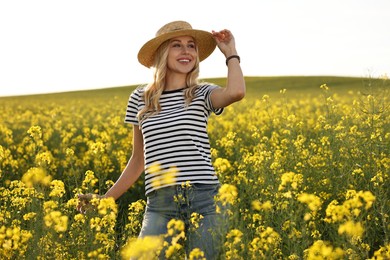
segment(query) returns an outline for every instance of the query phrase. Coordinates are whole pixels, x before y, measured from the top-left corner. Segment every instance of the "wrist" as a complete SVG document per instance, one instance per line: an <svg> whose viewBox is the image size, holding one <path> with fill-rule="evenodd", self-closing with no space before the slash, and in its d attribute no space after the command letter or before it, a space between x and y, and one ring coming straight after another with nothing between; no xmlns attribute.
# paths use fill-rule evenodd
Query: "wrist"
<svg viewBox="0 0 390 260"><path fill-rule="evenodd" d="M240 56L236 54L232 55L231 55L227 57L225 62L226 64L227 67L228 65L230 60L235 59L237 59L240 64Z"/></svg>
<svg viewBox="0 0 390 260"><path fill-rule="evenodd" d="M238 52L236 50L232 50L224 53L225 58L229 58L227 57L234 55L238 55Z"/></svg>

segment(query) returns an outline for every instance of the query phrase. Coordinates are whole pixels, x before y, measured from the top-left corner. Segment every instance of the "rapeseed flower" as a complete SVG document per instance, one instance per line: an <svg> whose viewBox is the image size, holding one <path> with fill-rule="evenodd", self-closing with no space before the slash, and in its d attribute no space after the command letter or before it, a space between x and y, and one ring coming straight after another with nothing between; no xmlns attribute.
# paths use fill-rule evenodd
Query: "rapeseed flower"
<svg viewBox="0 0 390 260"><path fill-rule="evenodd" d="M141 238L131 238L121 250L121 255L123 259L132 259L132 258L140 260L145 260L156 259L160 252L163 245L163 238L160 236L148 236Z"/></svg>
<svg viewBox="0 0 390 260"><path fill-rule="evenodd" d="M328 242L322 240L318 240L313 243L314 244L304 251L305 257L305 259L310 260L325 260L325 259L329 260L344 259L344 252L341 248L337 247L335 248Z"/></svg>
<svg viewBox="0 0 390 260"><path fill-rule="evenodd" d="M203 251L198 248L194 248L190 253L189 256L189 260L206 260L205 256Z"/></svg>
<svg viewBox="0 0 390 260"><path fill-rule="evenodd" d="M44 222L46 226L47 227L51 228L51 227L57 232L64 232L67 230L68 224L68 216L64 215L59 211L53 211L46 213L46 215L44 217Z"/></svg>
<svg viewBox="0 0 390 260"><path fill-rule="evenodd" d="M50 184L52 177L49 175L47 175L44 169L35 167L31 167L23 176L22 179L23 183L25 183L27 187L32 187L36 184L40 184L44 186L48 186Z"/></svg>
<svg viewBox="0 0 390 260"><path fill-rule="evenodd" d="M232 170L232 167L230 163L227 159L218 157L219 158L216 158L213 164L214 167L217 174L220 175L221 175L228 172Z"/></svg>
<svg viewBox="0 0 390 260"><path fill-rule="evenodd" d="M307 204L307 205L311 211L316 212L320 210L321 208L322 203L320 198L313 194L304 193L300 193L302 194L299 194L297 200L303 203Z"/></svg>
<svg viewBox="0 0 390 260"><path fill-rule="evenodd" d="M37 214L36 212L30 212L28 213L27 213L23 215L23 219L27 221L35 219L35 218Z"/></svg>
<svg viewBox="0 0 390 260"><path fill-rule="evenodd" d="M183 246L181 243L185 238L185 223L181 220L180 220L173 219L168 222L167 227L167 232L165 235L165 237L170 239L166 239L164 243L165 257L168 259L174 255L175 254L180 254L180 252L183 248ZM170 240L171 242L169 243L166 241Z"/></svg>
<svg viewBox="0 0 390 260"><path fill-rule="evenodd" d="M32 232L26 230L22 230L19 226L11 227L7 227L3 225L0 228L0 256L10 259L17 258L25 255L27 248L28 242L33 236Z"/></svg>
<svg viewBox="0 0 390 260"><path fill-rule="evenodd" d="M27 132L30 136L32 138L35 140L40 140L42 137L42 130L40 126L31 126L28 130Z"/></svg>
<svg viewBox="0 0 390 260"><path fill-rule="evenodd" d="M285 190L289 185L293 190L297 190L299 186L303 183L303 175L301 174L297 174L293 172L287 172L281 175L281 182L278 189L280 191Z"/></svg>
<svg viewBox="0 0 390 260"><path fill-rule="evenodd" d="M117 206L114 199L111 197L108 198L96 199L95 200L90 202L95 205L97 204L98 213L101 215L106 216L104 215L110 214L112 218L115 218L116 215L118 210L117 211Z"/></svg>
<svg viewBox="0 0 390 260"><path fill-rule="evenodd" d="M388 79L371 80L370 85L363 88L352 86L353 92L337 87L332 94L330 86L326 85L304 94L288 90L249 95L246 101L226 108L223 117L215 117L209 123L212 163L221 182L233 186L232 191L226 192L224 213L234 228L242 232L242 236L231 234L222 248L223 257L233 259L296 259L306 257L302 253L304 249L322 249L311 258L337 258L336 249L342 246L343 259L390 259L386 234L390 233L387 192L390 163L388 155L389 131ZM128 207L130 201L140 199L129 207L128 215L117 217L110 203L96 200L94 209L84 215L76 213L77 196L64 201L65 189L73 194L86 193L100 194L112 187L112 180L125 168L128 161L128 152L132 145L132 134L120 115L123 111L122 95L108 99L95 96L81 99L75 96L71 99L55 100L48 96L39 103L25 99L1 99L0 146L0 221L0 239L4 239L0 246L0 258L76 259L99 258L111 259L118 258L117 248L122 248L129 237L136 237L140 233L146 202L141 198L144 191L143 178L136 182L126 196L118 202L118 208ZM171 259L184 258L184 240L182 231L172 231L172 237L166 236L167 242L161 244L161 258L167 252ZM56 232L54 218L60 218L52 211L68 217L68 229L64 232ZM266 244L266 227L276 227L281 240L279 245L272 239ZM156 186L172 183L175 174L168 174L154 182ZM199 216L193 216L193 229L202 223ZM42 175L28 176L27 171L43 171ZM23 243L20 237L24 233L32 238ZM202 258L202 252L194 250L195 257ZM222 201L217 201L217 211L221 211ZM333 243L316 241L325 237ZM168 173L173 169L159 169ZM67 184L64 188L57 180ZM51 221L51 228L45 225ZM37 246L30 246L34 240ZM145 243L139 247L148 247Z"/></svg>
<svg viewBox="0 0 390 260"><path fill-rule="evenodd" d="M226 242L224 243L225 249L225 258L228 259L243 259L241 255L241 251L244 249L244 245L242 242L243 233L238 229L232 229L227 233L226 238Z"/></svg>
<svg viewBox="0 0 390 260"><path fill-rule="evenodd" d="M82 183L82 188L83 190L87 190L94 187L99 181L98 178L95 177L95 173L93 171L89 170L88 169L85 173L85 177Z"/></svg>
<svg viewBox="0 0 390 260"><path fill-rule="evenodd" d="M373 257L369 259L371 260L385 260L390 259L390 243L388 243L383 246L381 246L376 252L375 250Z"/></svg>
<svg viewBox="0 0 390 260"><path fill-rule="evenodd" d="M203 215L199 214L200 213L193 212L191 215L190 221L191 229L194 230L198 229L200 225L202 219L204 218Z"/></svg>
<svg viewBox="0 0 390 260"><path fill-rule="evenodd" d="M360 237L363 235L364 229L361 223L360 222L348 221L339 226L338 231L339 234L345 234L351 237Z"/></svg>
<svg viewBox="0 0 390 260"><path fill-rule="evenodd" d="M229 184L223 184L220 188L217 197L219 202L220 201L221 201L223 205L232 204L234 204L235 203L238 196L238 192L236 186Z"/></svg>
<svg viewBox="0 0 390 260"><path fill-rule="evenodd" d="M271 201L268 200L263 203L262 203L258 200L253 200L251 203L251 205L252 209L257 211L264 210L266 211L272 209L272 205Z"/></svg>
<svg viewBox="0 0 390 260"><path fill-rule="evenodd" d="M250 251L252 255L261 258L276 258L280 257L281 253L279 246L281 242L281 238L279 234L270 227L266 228L260 232L259 236L256 236L251 242L249 247L249 251Z"/></svg>
<svg viewBox="0 0 390 260"><path fill-rule="evenodd" d="M51 190L51 191L49 195L51 197L57 197L61 198L65 193L65 186L63 182L59 180L54 180L50 182Z"/></svg>

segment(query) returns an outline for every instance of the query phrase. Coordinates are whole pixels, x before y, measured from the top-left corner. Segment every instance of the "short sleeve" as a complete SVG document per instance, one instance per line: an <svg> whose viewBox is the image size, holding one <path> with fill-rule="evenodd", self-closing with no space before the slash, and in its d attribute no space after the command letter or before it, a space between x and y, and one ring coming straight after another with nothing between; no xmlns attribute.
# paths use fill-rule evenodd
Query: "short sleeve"
<svg viewBox="0 0 390 260"><path fill-rule="evenodd" d="M141 99L141 95L139 89L135 89L131 94L128 101L125 117L125 123L130 123L135 125L139 125L139 122L137 116L139 109L139 104Z"/></svg>
<svg viewBox="0 0 390 260"><path fill-rule="evenodd" d="M212 104L211 97L211 95L212 91L218 88L220 88L220 86L214 85L207 85L205 91L205 103L207 110L208 110L216 114L216 115L220 115L223 111L223 108L219 108L215 109Z"/></svg>

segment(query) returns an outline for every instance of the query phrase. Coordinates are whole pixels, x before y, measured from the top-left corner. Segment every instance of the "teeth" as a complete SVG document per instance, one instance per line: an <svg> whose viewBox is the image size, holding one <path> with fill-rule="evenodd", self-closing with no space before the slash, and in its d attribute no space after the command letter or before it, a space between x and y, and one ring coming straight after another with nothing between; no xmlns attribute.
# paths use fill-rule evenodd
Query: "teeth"
<svg viewBox="0 0 390 260"><path fill-rule="evenodd" d="M179 62L190 62L189 59L180 59Z"/></svg>

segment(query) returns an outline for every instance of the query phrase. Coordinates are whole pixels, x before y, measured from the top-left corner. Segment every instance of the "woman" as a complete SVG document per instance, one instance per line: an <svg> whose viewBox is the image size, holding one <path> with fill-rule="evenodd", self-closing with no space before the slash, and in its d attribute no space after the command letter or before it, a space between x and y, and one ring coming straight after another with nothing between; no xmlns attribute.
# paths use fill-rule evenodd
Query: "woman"
<svg viewBox="0 0 390 260"><path fill-rule="evenodd" d="M210 33L205 31L193 29L189 23L182 21L174 21L163 26L157 33L155 37L143 45L138 54L139 62L149 68L154 67L154 81L147 86L136 89L130 96L126 113L125 122L133 124L133 148L132 155L124 171L116 182L103 197L118 198L134 184L143 172L145 172L145 193L148 200L141 231L140 237L165 234L167 230L167 223L172 219L182 219L188 228L192 212L201 215L200 227L194 232L186 231L187 253L196 248L200 248L208 259L214 259L218 256L220 247L217 243L222 240L215 235L220 223L214 200L220 185L212 165L209 141L206 129L208 119L211 113L220 114L225 107L242 99L245 94L245 83L240 65L240 58L237 54L234 37L228 29ZM218 86L198 83L199 64L213 52L217 45L225 56L228 71L227 78L227 85L224 89ZM91 194L79 196L81 211L91 198Z"/></svg>

